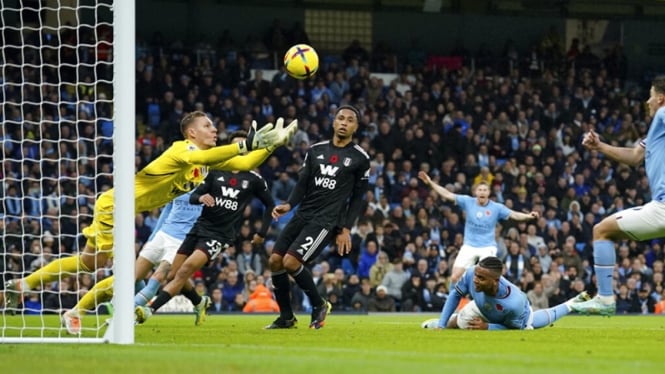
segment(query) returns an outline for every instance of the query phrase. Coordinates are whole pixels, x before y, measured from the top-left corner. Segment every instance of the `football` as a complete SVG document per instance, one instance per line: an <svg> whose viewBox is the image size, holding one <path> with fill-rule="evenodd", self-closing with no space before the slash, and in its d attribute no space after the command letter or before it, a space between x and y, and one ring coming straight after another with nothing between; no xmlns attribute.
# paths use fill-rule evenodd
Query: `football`
<svg viewBox="0 0 665 374"><path fill-rule="evenodd" d="M298 44L291 47L284 56L284 65L287 73L293 78L301 80L310 78L317 72L319 65L319 58L317 53L314 48L306 44Z"/></svg>

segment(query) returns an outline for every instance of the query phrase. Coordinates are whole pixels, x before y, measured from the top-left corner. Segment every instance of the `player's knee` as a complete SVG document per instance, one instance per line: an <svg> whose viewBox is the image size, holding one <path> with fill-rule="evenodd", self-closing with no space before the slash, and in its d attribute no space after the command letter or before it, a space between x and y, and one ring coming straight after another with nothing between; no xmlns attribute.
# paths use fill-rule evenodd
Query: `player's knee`
<svg viewBox="0 0 665 374"><path fill-rule="evenodd" d="M289 272L293 272L298 270L302 264L298 259L293 256L287 255L283 258L282 264L283 262L283 267Z"/></svg>
<svg viewBox="0 0 665 374"><path fill-rule="evenodd" d="M271 254L269 258L269 267L271 271L271 272L275 272L279 271L283 269L283 257L279 255L275 254Z"/></svg>
<svg viewBox="0 0 665 374"><path fill-rule="evenodd" d="M182 279L189 279L197 269L196 269L190 264L184 263L177 271L175 274L175 278Z"/></svg>
<svg viewBox="0 0 665 374"><path fill-rule="evenodd" d="M613 225L606 219L593 226L593 240L605 240L610 239L615 230L613 229Z"/></svg>
<svg viewBox="0 0 665 374"><path fill-rule="evenodd" d="M171 265L167 263L162 263L154 273L153 278L160 282L162 282L168 279L169 280L173 278L168 276L171 275Z"/></svg>

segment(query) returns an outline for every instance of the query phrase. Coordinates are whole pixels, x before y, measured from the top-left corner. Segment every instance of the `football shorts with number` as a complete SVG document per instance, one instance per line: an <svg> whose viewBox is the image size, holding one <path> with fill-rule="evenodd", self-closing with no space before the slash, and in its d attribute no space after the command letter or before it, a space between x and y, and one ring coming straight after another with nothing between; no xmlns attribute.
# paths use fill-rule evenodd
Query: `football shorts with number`
<svg viewBox="0 0 665 374"><path fill-rule="evenodd" d="M227 248L233 245L231 240L225 240L218 237L206 236L201 236L189 233L178 250L178 254L189 256L197 249L203 251L208 257L209 261L213 260Z"/></svg>
<svg viewBox="0 0 665 374"><path fill-rule="evenodd" d="M287 252L297 258L302 262L305 263L316 258L321 251L330 243L335 234L334 230L320 225L315 221L307 221L296 213L285 227L280 234L274 246L273 252L278 254L284 256Z"/></svg>

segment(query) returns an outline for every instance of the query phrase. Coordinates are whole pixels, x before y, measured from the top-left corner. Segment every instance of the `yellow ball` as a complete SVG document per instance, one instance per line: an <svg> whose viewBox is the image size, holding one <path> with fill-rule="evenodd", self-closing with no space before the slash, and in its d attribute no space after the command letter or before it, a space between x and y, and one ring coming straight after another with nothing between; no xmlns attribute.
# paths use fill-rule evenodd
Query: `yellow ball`
<svg viewBox="0 0 665 374"><path fill-rule="evenodd" d="M301 80L309 78L313 76L318 71L319 63L318 55L314 48L306 44L298 44L291 47L284 56L284 65L287 73L293 78Z"/></svg>

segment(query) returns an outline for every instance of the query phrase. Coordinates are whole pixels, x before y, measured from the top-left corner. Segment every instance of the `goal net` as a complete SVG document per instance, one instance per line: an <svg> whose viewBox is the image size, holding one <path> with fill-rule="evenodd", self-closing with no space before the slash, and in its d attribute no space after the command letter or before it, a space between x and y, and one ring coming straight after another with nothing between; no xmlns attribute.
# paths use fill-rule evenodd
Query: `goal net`
<svg viewBox="0 0 665 374"><path fill-rule="evenodd" d="M133 100L134 6L130 0L0 0L0 29L2 36L0 63L2 86L0 102L0 148L2 152L0 204L0 267L3 287L8 280L23 278L53 260L76 254L85 247L85 240L80 233L92 220L95 199L100 193L121 183L132 198L129 204L116 204L115 220L123 223L114 230L116 238L127 237L122 244L133 248L133 211L134 131ZM131 311L130 300L133 281L133 250L131 256L121 257L92 273L80 272L64 275L61 279L25 293L17 305L5 306L4 299L0 306L0 342L110 342L133 343L133 326L128 320L118 324L118 318L127 319ZM119 278L119 271L131 278L126 282L129 295L113 305L120 304L123 310L112 317L102 307L85 315L81 335L70 336L61 325L60 314L77 303L81 296L97 282L113 273ZM114 28L121 13L125 15L122 27ZM119 69L121 61L131 66ZM120 270L123 261L130 261ZM113 125L123 123L123 128Z"/></svg>

